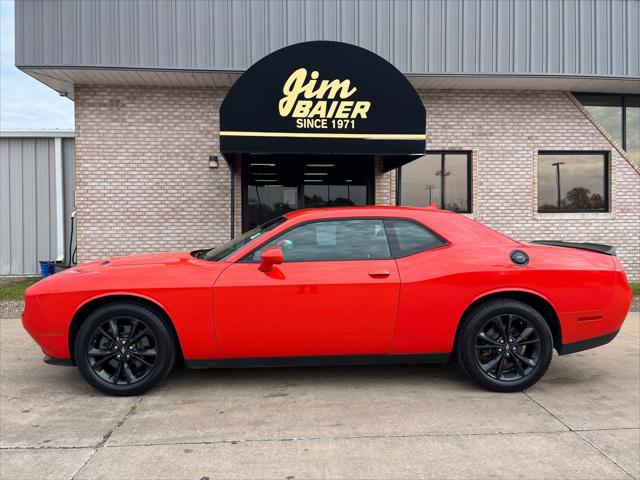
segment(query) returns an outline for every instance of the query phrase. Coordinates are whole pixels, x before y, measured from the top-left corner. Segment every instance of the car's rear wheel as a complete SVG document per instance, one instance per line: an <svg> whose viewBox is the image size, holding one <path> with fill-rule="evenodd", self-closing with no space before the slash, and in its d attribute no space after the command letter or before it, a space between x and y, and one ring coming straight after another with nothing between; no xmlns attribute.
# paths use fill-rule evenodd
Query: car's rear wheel
<svg viewBox="0 0 640 480"><path fill-rule="evenodd" d="M505 299L488 302L473 310L464 321L457 346L456 356L463 370L485 388L496 391L505 392L519 391L527 388L534 384L544 375L551 361L553 348L553 338L547 323L537 310L520 301Z"/></svg>
<svg viewBox="0 0 640 480"><path fill-rule="evenodd" d="M76 363L85 380L97 389L107 394L123 396L141 394L156 385L169 373L175 361L176 351L173 339L165 320L155 311L139 304L118 302L106 305L94 311L82 324L75 341L74 350Z"/></svg>

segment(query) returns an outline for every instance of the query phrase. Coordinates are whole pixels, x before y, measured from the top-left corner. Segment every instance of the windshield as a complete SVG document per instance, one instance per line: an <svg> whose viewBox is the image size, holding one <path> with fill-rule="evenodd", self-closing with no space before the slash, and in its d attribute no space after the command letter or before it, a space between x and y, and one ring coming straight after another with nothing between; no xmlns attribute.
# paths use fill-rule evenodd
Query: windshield
<svg viewBox="0 0 640 480"><path fill-rule="evenodd" d="M285 221L286 221L286 217L277 217L269 221L232 239L232 240L207 251L201 258L212 261L218 261L226 259L241 248L258 238L265 233L271 230Z"/></svg>

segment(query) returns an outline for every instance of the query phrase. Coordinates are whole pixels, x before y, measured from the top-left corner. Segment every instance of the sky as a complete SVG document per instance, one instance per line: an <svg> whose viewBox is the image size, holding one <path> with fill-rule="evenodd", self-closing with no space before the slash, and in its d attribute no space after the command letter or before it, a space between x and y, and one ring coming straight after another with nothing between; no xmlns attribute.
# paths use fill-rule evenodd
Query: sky
<svg viewBox="0 0 640 480"><path fill-rule="evenodd" d="M33 130L51 129L74 130L74 112L73 103L70 99L62 97L55 91L19 70L15 66L15 49L14 6L13 0L0 0L0 130Z"/></svg>

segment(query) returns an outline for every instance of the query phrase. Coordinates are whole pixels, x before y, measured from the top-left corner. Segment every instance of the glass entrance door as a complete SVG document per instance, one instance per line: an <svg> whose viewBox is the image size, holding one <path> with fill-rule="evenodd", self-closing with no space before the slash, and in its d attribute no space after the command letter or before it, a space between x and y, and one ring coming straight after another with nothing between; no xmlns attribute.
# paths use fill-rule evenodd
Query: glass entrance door
<svg viewBox="0 0 640 480"><path fill-rule="evenodd" d="M243 182L243 230L247 230L285 213L300 208L344 206L361 206L373 203L373 156L326 156L270 155L244 155L242 168Z"/></svg>

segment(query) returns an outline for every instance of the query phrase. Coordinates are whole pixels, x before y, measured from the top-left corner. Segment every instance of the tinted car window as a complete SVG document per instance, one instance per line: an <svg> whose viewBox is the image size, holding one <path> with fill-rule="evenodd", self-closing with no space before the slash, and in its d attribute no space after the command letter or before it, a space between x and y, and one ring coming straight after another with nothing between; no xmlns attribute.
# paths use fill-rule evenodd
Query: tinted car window
<svg viewBox="0 0 640 480"><path fill-rule="evenodd" d="M391 257L389 245L382 220L371 219L357 220L320 221L302 225L284 233L255 252L250 259L259 262L261 253L269 248L278 247L282 250L285 261L322 261L345 260L386 259Z"/></svg>
<svg viewBox="0 0 640 480"><path fill-rule="evenodd" d="M229 241L224 244L220 245L205 252L200 258L204 258L205 260L216 261L225 260L241 248L252 242L265 233L273 229L282 223L286 221L286 217L277 217Z"/></svg>
<svg viewBox="0 0 640 480"><path fill-rule="evenodd" d="M385 222L388 229L394 256L399 257L410 255L444 245L444 241L431 232L415 223L409 221L395 220L387 220Z"/></svg>

